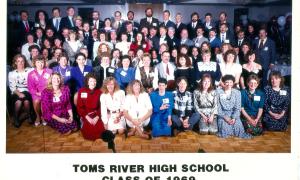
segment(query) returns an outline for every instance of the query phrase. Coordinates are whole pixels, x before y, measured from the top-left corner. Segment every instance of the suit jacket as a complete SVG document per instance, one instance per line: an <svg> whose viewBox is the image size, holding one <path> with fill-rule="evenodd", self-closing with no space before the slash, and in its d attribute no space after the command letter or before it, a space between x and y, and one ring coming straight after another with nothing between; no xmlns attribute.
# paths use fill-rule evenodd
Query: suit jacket
<svg viewBox="0 0 300 180"><path fill-rule="evenodd" d="M65 17L63 17L60 22L60 27L61 31L63 28L67 28L73 30L75 30L75 23L73 20L73 26L74 24L73 28L71 22L68 16Z"/></svg>
<svg viewBox="0 0 300 180"><path fill-rule="evenodd" d="M239 40L237 38L235 39L234 44L235 45L241 48L241 45L246 42L250 43L250 40L246 37L244 37L243 41L242 39L240 46L239 44Z"/></svg>
<svg viewBox="0 0 300 180"><path fill-rule="evenodd" d="M149 27L153 26L157 28L158 28L159 24L159 23L158 19L157 19L153 17L152 16L152 20L150 24L147 20L147 18L144 18L140 20L140 29L143 27L151 28Z"/></svg>
<svg viewBox="0 0 300 180"><path fill-rule="evenodd" d="M96 28L99 32L101 28L102 29L104 26L104 22L101 20L98 21L100 22L96 25L99 27L96 27ZM94 27L94 23L93 20L90 20L89 25L90 23L91 28L94 28L93 25Z"/></svg>
<svg viewBox="0 0 300 180"><path fill-rule="evenodd" d="M183 43L181 39L180 41L180 45L183 45L184 44L188 46L189 47L190 47L194 46L194 42L192 40L188 39L184 42Z"/></svg>
<svg viewBox="0 0 300 180"><path fill-rule="evenodd" d="M200 38L195 37L193 40L194 43L196 47L200 47L203 42L208 42L208 39L205 37L203 36Z"/></svg>
<svg viewBox="0 0 300 180"><path fill-rule="evenodd" d="M216 25L217 33L220 33L220 21L218 21L220 20L216 21ZM232 28L229 22L228 21L226 22L228 29L228 31L231 32L232 31L231 27Z"/></svg>
<svg viewBox="0 0 300 180"><path fill-rule="evenodd" d="M230 44L234 45L235 41L234 43L234 37L228 30L226 33L226 37L224 42L222 42L222 40L221 33L219 33L217 37L221 40L222 44L223 43L227 41L229 41Z"/></svg>
<svg viewBox="0 0 300 180"><path fill-rule="evenodd" d="M160 25L161 26L166 26L167 28L171 27L175 28L176 24L175 26L175 23L170 20L168 20L166 25L163 21Z"/></svg>
<svg viewBox="0 0 300 180"><path fill-rule="evenodd" d="M215 28L216 26L215 22L211 21L210 23L206 25L206 22L203 22L203 25L205 29L204 28L205 31L204 36L207 37L208 37L209 33L209 31L211 28Z"/></svg>
<svg viewBox="0 0 300 180"><path fill-rule="evenodd" d="M23 42L26 42L25 37L27 33L26 30L25 26L23 22L24 21L19 21L17 24L16 39L18 47L19 46L21 46L25 43ZM29 28L29 32L32 32L34 28L34 22L30 21L28 21Z"/></svg>
<svg viewBox="0 0 300 180"><path fill-rule="evenodd" d="M212 41L210 41L210 44L212 49L219 48L220 48L222 44L220 39L217 37Z"/></svg>
<svg viewBox="0 0 300 180"><path fill-rule="evenodd" d="M58 34L62 31L61 30L60 22L59 21L58 31L55 26L55 22L53 22L53 19L55 18L50 18L47 23L47 27L50 27L52 29L54 29L52 30L56 33L54 34ZM61 19L60 20L61 22Z"/></svg>
<svg viewBox="0 0 300 180"><path fill-rule="evenodd" d="M127 34L127 40L128 42L132 42L135 41L136 36L137 32L134 28L132 35L128 33Z"/></svg>
<svg viewBox="0 0 300 180"><path fill-rule="evenodd" d="M178 27L176 23L175 25L175 36L178 38L176 39L180 39L180 34L182 30L183 29L187 29L187 25L183 23L180 23L180 25Z"/></svg>
<svg viewBox="0 0 300 180"><path fill-rule="evenodd" d="M158 64L157 64L155 68L157 69L158 75L158 79L161 78L166 78L167 80L167 74L165 72L164 65L163 67L163 62L162 62ZM170 65L174 71L173 72L170 70L171 71L169 76L173 76L174 78L174 73L176 69L176 67L173 63L169 62L168 65L168 66Z"/></svg>
<svg viewBox="0 0 300 180"><path fill-rule="evenodd" d="M180 42L178 38L174 37L173 38L172 40L168 35L167 37L167 43L169 47L170 50L174 48L178 48L180 44Z"/></svg>
<svg viewBox="0 0 300 180"><path fill-rule="evenodd" d="M188 31L189 35L189 38L192 39L196 37L197 35L196 30L197 28L202 26L202 24L200 20L198 21L197 22L197 23L194 29L192 26L192 22L190 22L187 26Z"/></svg>
<svg viewBox="0 0 300 180"><path fill-rule="evenodd" d="M159 49L159 38L157 36L153 36L151 39L150 37L147 39L152 41L152 46L157 52Z"/></svg>
<svg viewBox="0 0 300 180"><path fill-rule="evenodd" d="M133 30L137 32L139 30L140 26L140 24L138 22L134 21L128 21L128 20L124 22L121 27L121 32L126 32L126 25L128 22L132 22L133 26Z"/></svg>
<svg viewBox="0 0 300 180"><path fill-rule="evenodd" d="M269 38L268 37L262 48L259 48L259 43L260 39L255 39L253 46L253 48L258 56L259 62L260 62L262 66L265 71L269 69L269 65L274 63L276 59L276 49L274 41Z"/></svg>

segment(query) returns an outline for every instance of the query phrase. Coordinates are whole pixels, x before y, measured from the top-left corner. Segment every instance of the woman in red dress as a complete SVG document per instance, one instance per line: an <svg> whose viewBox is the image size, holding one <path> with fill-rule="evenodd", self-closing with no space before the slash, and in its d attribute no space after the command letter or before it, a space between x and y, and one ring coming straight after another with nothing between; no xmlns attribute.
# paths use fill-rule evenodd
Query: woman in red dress
<svg viewBox="0 0 300 180"><path fill-rule="evenodd" d="M77 110L81 120L82 125L81 126L81 132L83 136L85 139L94 140L98 139L102 137L102 134L105 130L102 120L99 118L101 118L100 99L101 91L100 89L96 89L96 76L92 73L90 73L85 76L85 86L78 91L78 95Z"/></svg>
<svg viewBox="0 0 300 180"><path fill-rule="evenodd" d="M131 43L130 48L131 51L132 49L135 53L135 55L138 49L143 49L143 51L148 53L150 49L150 46L148 42L144 40L144 37L142 33L139 32L136 34L135 41Z"/></svg>

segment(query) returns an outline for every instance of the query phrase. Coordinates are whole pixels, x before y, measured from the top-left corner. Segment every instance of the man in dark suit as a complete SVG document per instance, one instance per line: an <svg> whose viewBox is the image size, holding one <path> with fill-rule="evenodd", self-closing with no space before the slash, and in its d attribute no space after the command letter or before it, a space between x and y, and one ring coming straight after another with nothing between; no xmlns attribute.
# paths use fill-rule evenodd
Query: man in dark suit
<svg viewBox="0 0 300 180"><path fill-rule="evenodd" d="M227 43L234 44L234 38L233 36L229 31L226 23L224 23L220 25L220 33L218 34L218 38L220 39L222 43Z"/></svg>
<svg viewBox="0 0 300 180"><path fill-rule="evenodd" d="M166 27L162 25L161 25L159 29L159 45L163 44L167 44L167 27Z"/></svg>
<svg viewBox="0 0 300 180"><path fill-rule="evenodd" d="M182 29L186 29L187 28L186 24L182 23L182 17L181 13L177 13L175 19L176 19L175 30L175 35L177 39L180 39L180 34L182 30Z"/></svg>
<svg viewBox="0 0 300 180"><path fill-rule="evenodd" d="M152 47L153 48L157 51L159 50L159 37L157 35L157 28L152 26L151 28L150 26L150 31L148 39L149 40L151 41Z"/></svg>
<svg viewBox="0 0 300 180"><path fill-rule="evenodd" d="M254 43L253 44L253 48L258 56L257 59L259 59L261 66L262 64L263 72L263 86L266 86L267 84L267 76L268 72L274 65L274 63L276 59L276 49L274 41L267 37L267 30L262 28L259 32L259 39L255 39Z"/></svg>
<svg viewBox="0 0 300 180"><path fill-rule="evenodd" d="M61 31L60 23L62 18L61 19L60 13L60 9L58 7L54 7L53 9L52 7L52 18L50 18L47 24L48 27L51 27L51 30L52 28L57 36Z"/></svg>
<svg viewBox="0 0 300 180"><path fill-rule="evenodd" d="M128 42L132 42L135 41L136 33L137 35L137 30L133 28L133 23L129 21L125 23L126 25L126 29L125 31L127 35L127 40Z"/></svg>
<svg viewBox="0 0 300 180"><path fill-rule="evenodd" d="M212 14L210 13L206 13L205 15L205 19L203 23L203 25L205 29L204 29L205 31L204 36L207 37L208 37L209 32L211 28L215 28L215 24L212 19Z"/></svg>
<svg viewBox="0 0 300 180"><path fill-rule="evenodd" d="M145 27L150 28L151 26L157 28L158 28L159 24L159 23L158 19L154 18L153 15L153 9L151 8L147 8L145 11L146 18L141 19L140 22L140 28Z"/></svg>
<svg viewBox="0 0 300 180"><path fill-rule="evenodd" d="M28 12L24 10L23 9L20 13L21 21L20 20L17 24L17 33L15 37L17 37L17 44L20 48L25 41L26 34L32 32L34 28L34 24L33 22L28 20Z"/></svg>
<svg viewBox="0 0 300 180"><path fill-rule="evenodd" d="M90 25L91 29L98 29L96 30L100 31L100 29L104 27L104 23L101 19L100 21L100 12L98 11L93 11L92 14L92 19L90 21Z"/></svg>
<svg viewBox="0 0 300 180"><path fill-rule="evenodd" d="M122 18L122 15L120 11L115 11L114 14L114 19L112 23L112 26L116 31L119 36L122 31L122 27L124 23L124 20L120 18Z"/></svg>
<svg viewBox="0 0 300 180"><path fill-rule="evenodd" d="M241 48L242 44L247 42L250 43L249 39L246 37L245 36L245 32L244 30L240 30L237 34L237 38L235 40L234 45L238 46L240 49L241 51Z"/></svg>
<svg viewBox="0 0 300 180"><path fill-rule="evenodd" d="M88 51L89 52L88 46L89 48L90 44L92 41L91 42L92 37L90 29L90 25L89 22L84 22L83 25L83 36L84 38L82 42L84 45L85 46L87 47ZM89 53L88 52L89 57L87 58L91 59L91 55L93 54Z"/></svg>
<svg viewBox="0 0 300 180"><path fill-rule="evenodd" d="M225 23L227 25L229 32L231 31L231 27L229 22L227 20L227 13L223 11L221 13L220 11L219 18L219 19L216 23L216 28L219 34L220 30L219 32L221 24Z"/></svg>
<svg viewBox="0 0 300 180"><path fill-rule="evenodd" d="M60 22L60 27L61 29L66 28L70 29L71 30L75 30L75 24L74 19L75 11L74 7L68 7L67 10L67 16L62 18Z"/></svg>
<svg viewBox="0 0 300 180"><path fill-rule="evenodd" d="M178 38L175 37L175 29L173 27L169 27L167 33L168 34L167 39L167 43L168 45L170 50L175 49L173 48L178 48L180 43Z"/></svg>
<svg viewBox="0 0 300 180"><path fill-rule="evenodd" d="M165 10L163 13L163 22L159 25L161 26L165 26L166 28L173 27L175 28L175 23L170 20L170 11L169 10Z"/></svg>
<svg viewBox="0 0 300 180"><path fill-rule="evenodd" d="M131 22L133 26L134 31L138 31L140 27L140 24L138 22L134 21L134 12L132 11L128 11L127 15L127 19L128 19L124 24L123 22L122 31L122 32L126 32L126 24L129 22Z"/></svg>
<svg viewBox="0 0 300 180"><path fill-rule="evenodd" d="M197 12L193 12L191 15L191 21L187 26L188 31L189 35L190 40L191 39L193 39L197 36L197 32L196 31L199 26L202 26L201 20L199 18L199 14Z"/></svg>

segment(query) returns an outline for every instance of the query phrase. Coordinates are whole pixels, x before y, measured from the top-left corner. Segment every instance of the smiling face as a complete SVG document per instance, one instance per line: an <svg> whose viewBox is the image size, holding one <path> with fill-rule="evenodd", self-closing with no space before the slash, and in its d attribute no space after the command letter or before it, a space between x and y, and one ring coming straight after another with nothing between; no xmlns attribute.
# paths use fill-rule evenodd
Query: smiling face
<svg viewBox="0 0 300 180"><path fill-rule="evenodd" d="M279 88L281 83L281 78L276 76L272 76L271 79L271 84L273 88Z"/></svg>
<svg viewBox="0 0 300 180"><path fill-rule="evenodd" d="M44 61L42 60L37 60L35 63L35 65L36 69L41 70L44 68Z"/></svg>
<svg viewBox="0 0 300 180"><path fill-rule="evenodd" d="M132 89L134 94L139 94L140 92L141 87L139 83L137 82L136 81L133 85Z"/></svg>
<svg viewBox="0 0 300 180"><path fill-rule="evenodd" d="M68 62L67 58L63 56L61 58L60 56L59 63L61 67L66 67Z"/></svg>
<svg viewBox="0 0 300 180"><path fill-rule="evenodd" d="M205 78L200 82L202 83L202 87L204 91L207 91L211 85L211 79L209 78Z"/></svg>
<svg viewBox="0 0 300 180"><path fill-rule="evenodd" d="M96 85L96 79L95 79L91 77L88 79L88 86L90 90L91 90L95 89Z"/></svg>
<svg viewBox="0 0 300 180"><path fill-rule="evenodd" d="M235 83L231 80L227 80L224 82L225 88L225 90L231 90L234 84Z"/></svg>
<svg viewBox="0 0 300 180"><path fill-rule="evenodd" d="M211 56L211 54L209 53L204 53L202 56L203 62L210 62Z"/></svg>
<svg viewBox="0 0 300 180"><path fill-rule="evenodd" d="M60 86L61 84L61 80L59 75L55 74L52 76L51 82L53 87L54 86Z"/></svg>
<svg viewBox="0 0 300 180"><path fill-rule="evenodd" d="M254 62L256 57L255 58L255 54L253 54L249 56L248 59L249 62Z"/></svg>
<svg viewBox="0 0 300 180"><path fill-rule="evenodd" d="M187 83L186 80L182 79L178 84L178 89L181 93L185 92L187 87Z"/></svg>
<svg viewBox="0 0 300 180"><path fill-rule="evenodd" d="M258 86L258 82L254 79L252 79L247 83L249 84L247 84L250 91L254 91Z"/></svg>
<svg viewBox="0 0 300 180"><path fill-rule="evenodd" d="M187 66L186 65L186 61L185 57L180 57L179 60L179 64L183 67Z"/></svg>
<svg viewBox="0 0 300 180"><path fill-rule="evenodd" d="M18 57L15 62L15 64L18 70L19 69L24 69L25 67L25 59L21 58L23 57Z"/></svg>
<svg viewBox="0 0 300 180"><path fill-rule="evenodd" d="M127 58L126 58L122 60L122 64L123 68L128 68L130 64L130 60Z"/></svg>
<svg viewBox="0 0 300 180"><path fill-rule="evenodd" d="M76 62L77 62L79 66L84 66L85 64L86 58L84 56L80 55L79 55L76 60Z"/></svg>
<svg viewBox="0 0 300 180"><path fill-rule="evenodd" d="M107 89L109 93L113 93L114 92L114 88L115 86L113 81L111 81L107 83Z"/></svg>
<svg viewBox="0 0 300 180"><path fill-rule="evenodd" d="M151 61L150 57L149 56L145 56L144 58L143 56L143 61L144 67L150 67Z"/></svg>
<svg viewBox="0 0 300 180"><path fill-rule="evenodd" d="M231 53L229 54L228 54L226 59L226 63L233 63L234 61L235 55Z"/></svg>

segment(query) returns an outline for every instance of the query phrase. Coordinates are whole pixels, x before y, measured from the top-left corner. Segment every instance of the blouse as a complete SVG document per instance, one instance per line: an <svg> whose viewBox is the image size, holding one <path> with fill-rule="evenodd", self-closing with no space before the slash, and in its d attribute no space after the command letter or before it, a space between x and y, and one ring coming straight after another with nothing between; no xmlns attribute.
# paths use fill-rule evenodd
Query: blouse
<svg viewBox="0 0 300 180"><path fill-rule="evenodd" d="M37 93L41 93L46 87L47 86L47 82L53 70L44 68L41 74L38 73L36 69L35 69L28 74L28 89L31 95L33 100L39 99L41 97L36 94Z"/></svg>
<svg viewBox="0 0 300 180"><path fill-rule="evenodd" d="M52 69L54 73L55 72L56 72L60 74L63 78L64 82L64 84L70 80L71 76L71 67L69 66L65 67L67 68L62 68L59 64L58 66L56 66Z"/></svg>
<svg viewBox="0 0 300 180"><path fill-rule="evenodd" d="M268 112L270 111L274 113L280 113L283 111L287 111L289 106L290 100L290 93L288 88L286 87L281 88L279 91L275 91L271 86L267 86L264 88L266 97L264 107L265 111Z"/></svg>
<svg viewBox="0 0 300 180"><path fill-rule="evenodd" d="M33 70L32 68L25 68L23 72L18 72L18 70L14 70L10 72L9 72L8 76L9 86L10 89L12 94L17 90L20 92L28 91L27 80L29 72Z"/></svg>
<svg viewBox="0 0 300 180"><path fill-rule="evenodd" d="M211 62L211 61L206 63L202 62L198 62L195 71L196 71L195 74L196 77L195 77L197 81L200 81L203 75L207 73L208 74L210 74L213 80L213 82L218 83L220 80L222 75L221 72L219 64L215 62Z"/></svg>
<svg viewBox="0 0 300 180"><path fill-rule="evenodd" d="M257 89L255 91L252 95L249 91L250 90L245 89L241 91L241 95L242 101L241 107L246 111L248 115L253 116L257 116L258 111L260 108L262 109L264 105L265 96L263 92Z"/></svg>
<svg viewBox="0 0 300 180"><path fill-rule="evenodd" d="M216 91L206 92L202 92L198 90L195 90L194 93L194 105L195 109L199 114L202 113L207 116L211 116L212 114L217 115L218 113L218 99Z"/></svg>
<svg viewBox="0 0 300 180"><path fill-rule="evenodd" d="M90 66L85 65L82 73L81 71L79 67L80 66L78 66L71 68L71 76L69 80L70 81L72 82L76 91L77 91L82 87L84 86L84 79L86 75L90 72L92 72L92 67Z"/></svg>

